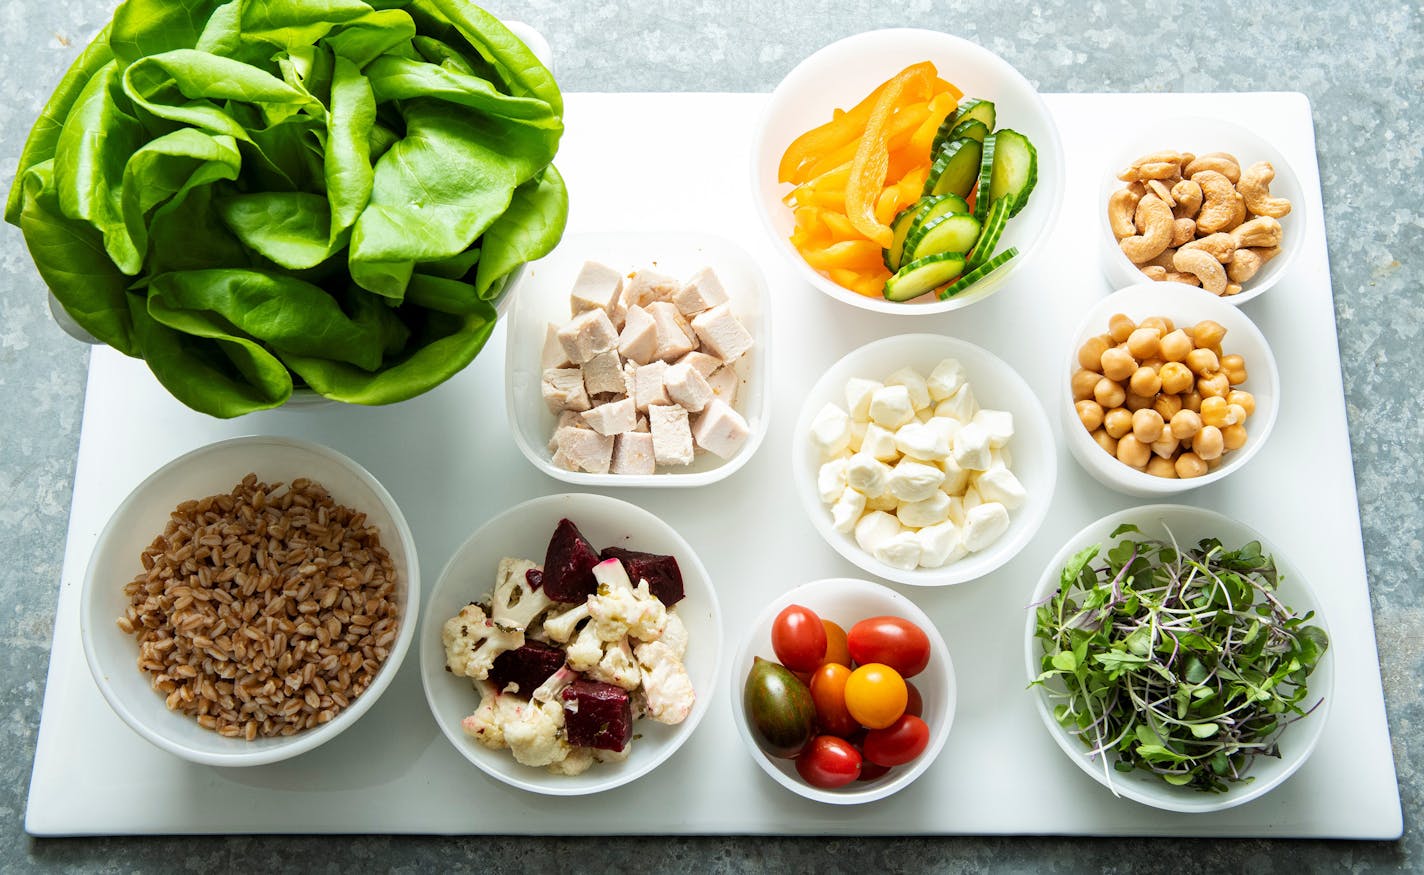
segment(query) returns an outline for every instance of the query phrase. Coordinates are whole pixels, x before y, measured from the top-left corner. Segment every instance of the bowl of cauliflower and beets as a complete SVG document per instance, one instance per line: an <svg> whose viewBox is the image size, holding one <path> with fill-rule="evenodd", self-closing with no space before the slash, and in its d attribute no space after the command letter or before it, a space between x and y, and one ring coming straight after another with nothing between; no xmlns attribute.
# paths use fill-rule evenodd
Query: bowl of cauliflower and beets
<svg viewBox="0 0 1424 875"><path fill-rule="evenodd" d="M443 733L467 759L496 779L525 790L554 795L578 795L612 789L647 773L673 754L693 732L707 708L720 663L721 615L707 572L686 542L661 520L634 505L599 495L567 494L535 499L510 509L482 526L451 558L434 589L427 609L434 620L421 641L421 672L427 700Z"/></svg>

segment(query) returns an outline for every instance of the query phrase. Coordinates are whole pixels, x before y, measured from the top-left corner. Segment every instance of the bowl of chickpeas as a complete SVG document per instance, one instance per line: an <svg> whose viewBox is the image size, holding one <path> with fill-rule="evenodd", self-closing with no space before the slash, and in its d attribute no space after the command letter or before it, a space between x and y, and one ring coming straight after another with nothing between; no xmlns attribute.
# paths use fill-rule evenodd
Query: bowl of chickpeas
<svg viewBox="0 0 1424 875"><path fill-rule="evenodd" d="M1176 494L1218 481L1246 464L1268 438L1277 417L1280 393L1278 368L1265 337L1241 310L1215 297L1185 294L1180 283L1145 281L1114 292L1088 311L1073 338L1061 406L1067 444L1080 465L1104 485L1127 494L1150 497Z"/></svg>

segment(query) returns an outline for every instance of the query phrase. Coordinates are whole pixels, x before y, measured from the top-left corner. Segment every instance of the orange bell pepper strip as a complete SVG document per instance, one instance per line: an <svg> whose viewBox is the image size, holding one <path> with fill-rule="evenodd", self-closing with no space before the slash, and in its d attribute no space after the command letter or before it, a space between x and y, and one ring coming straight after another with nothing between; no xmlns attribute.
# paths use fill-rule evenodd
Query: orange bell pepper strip
<svg viewBox="0 0 1424 875"><path fill-rule="evenodd" d="M829 270L833 268L868 269L882 264L882 248L870 241L862 240L851 240L836 243L819 250L806 251L802 253L808 264L819 270Z"/></svg>
<svg viewBox="0 0 1424 875"><path fill-rule="evenodd" d="M875 207L885 183L889 160L888 143L892 113L908 94L922 98L926 96L935 74L933 65L926 62L910 66L887 82L876 101L855 155L846 189L846 213L852 224L868 238L884 248L892 244L892 230L876 216Z"/></svg>

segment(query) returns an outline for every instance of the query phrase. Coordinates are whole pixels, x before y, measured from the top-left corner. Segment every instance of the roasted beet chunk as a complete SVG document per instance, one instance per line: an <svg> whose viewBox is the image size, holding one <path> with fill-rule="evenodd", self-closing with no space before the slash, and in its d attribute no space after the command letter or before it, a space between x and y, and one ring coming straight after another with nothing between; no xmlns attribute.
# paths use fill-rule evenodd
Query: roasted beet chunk
<svg viewBox="0 0 1424 875"><path fill-rule="evenodd" d="M632 737L632 711L628 691L612 684L580 679L563 690L562 697L564 705L567 740L573 745L621 752Z"/></svg>
<svg viewBox="0 0 1424 875"><path fill-rule="evenodd" d="M548 598L558 602L575 603L582 602L596 590L596 582L591 570L600 560L597 551L570 520L564 519L559 522L549 544L545 558L543 574L543 591Z"/></svg>
<svg viewBox="0 0 1424 875"><path fill-rule="evenodd" d="M643 552L617 547L609 547L602 550L601 559L617 558L622 562L629 577L636 587L639 580L647 579L651 593L668 607L684 598L684 584L677 561L674 556Z"/></svg>
<svg viewBox="0 0 1424 875"><path fill-rule="evenodd" d="M527 698L546 680L565 665L565 654L560 648L537 641L529 640L521 647L501 653L494 659L488 677L500 692L506 691L510 682L517 685L517 694Z"/></svg>

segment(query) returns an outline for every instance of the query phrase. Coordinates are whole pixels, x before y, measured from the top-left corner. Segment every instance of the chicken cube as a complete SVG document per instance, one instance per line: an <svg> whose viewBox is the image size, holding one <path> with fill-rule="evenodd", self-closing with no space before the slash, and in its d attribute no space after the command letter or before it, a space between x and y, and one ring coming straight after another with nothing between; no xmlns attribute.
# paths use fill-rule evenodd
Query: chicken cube
<svg viewBox="0 0 1424 875"><path fill-rule="evenodd" d="M713 397L711 389L703 375L689 364L680 363L669 367L665 375L664 381L668 395L672 401L692 413L701 412Z"/></svg>
<svg viewBox="0 0 1424 875"><path fill-rule="evenodd" d="M634 431L627 431L616 436L611 467L612 474L654 474L656 469L653 437L649 433Z"/></svg>
<svg viewBox="0 0 1424 875"><path fill-rule="evenodd" d="M625 394L627 387L621 362L616 349L611 349L596 355L581 365L582 377L586 390L591 395L606 393Z"/></svg>
<svg viewBox="0 0 1424 875"><path fill-rule="evenodd" d="M697 340L687 321L672 303L665 301L656 301L649 304L646 309L655 322L657 334L656 358L665 361L676 360L697 347Z"/></svg>
<svg viewBox="0 0 1424 875"><path fill-rule="evenodd" d="M654 361L648 364L637 367L634 372L634 397L636 409L641 412L645 412L653 405L663 405L671 403L666 389L665 378L669 365L661 361Z"/></svg>
<svg viewBox="0 0 1424 875"><path fill-rule="evenodd" d="M648 407L648 412L656 464L683 466L690 464L694 458L693 438L689 425L688 412L680 406L655 404Z"/></svg>
<svg viewBox="0 0 1424 875"><path fill-rule="evenodd" d="M584 264L575 281L571 296L571 315L577 315L582 312L595 309L604 310L615 322L617 313L620 308L620 298L623 287L623 277L619 272L608 266L597 262L589 261Z"/></svg>
<svg viewBox="0 0 1424 875"><path fill-rule="evenodd" d="M681 288L681 284L674 278L654 270L640 270L631 275L624 288L623 303L625 307L639 306L645 308L655 302L671 302L672 298Z"/></svg>
<svg viewBox="0 0 1424 875"><path fill-rule="evenodd" d="M632 398L624 398L617 401L598 406L582 414L583 419L591 429L603 435L616 435L633 430L636 425L637 414Z"/></svg>
<svg viewBox="0 0 1424 875"><path fill-rule="evenodd" d="M749 435L749 428L745 419L728 405L719 399L712 399L698 418L692 434L698 446L724 459L730 458L739 450Z"/></svg>
<svg viewBox="0 0 1424 875"><path fill-rule="evenodd" d="M720 359L702 352L694 350L677 360L676 364L687 364L700 373L704 378L708 378L724 364Z"/></svg>
<svg viewBox="0 0 1424 875"><path fill-rule="evenodd" d="M614 442L613 436L602 435L591 429L568 428L560 430L559 445L556 454L556 461L561 454L565 460L563 466L569 470L581 470L590 473L608 473L611 464Z"/></svg>
<svg viewBox="0 0 1424 875"><path fill-rule="evenodd" d="M605 311L596 309L580 313L558 330L558 338L571 362L575 364L584 364L600 353L616 349L619 334Z"/></svg>
<svg viewBox="0 0 1424 875"><path fill-rule="evenodd" d="M567 410L576 411L588 410L591 405L584 383L582 371L578 368L556 368L543 371L541 383L541 392L545 402L551 412L557 414Z"/></svg>
<svg viewBox="0 0 1424 875"><path fill-rule="evenodd" d="M657 327L652 317L644 308L634 305L627 309L624 325L618 339L618 351L623 357L639 364L645 364L653 360L657 349Z"/></svg>
<svg viewBox="0 0 1424 875"><path fill-rule="evenodd" d="M740 377L734 368L730 366L722 366L706 378L714 396L729 405L734 405L736 400L741 381Z"/></svg>
<svg viewBox="0 0 1424 875"><path fill-rule="evenodd" d="M721 303L693 317L692 328L708 352L727 362L735 361L752 348L753 338L732 313L729 303Z"/></svg>
<svg viewBox="0 0 1424 875"><path fill-rule="evenodd" d="M557 449L558 441L558 432L564 428L587 428L581 412L569 410L561 412L555 426L554 434L546 446L552 453Z"/></svg>
<svg viewBox="0 0 1424 875"><path fill-rule="evenodd" d="M545 370L566 368L572 365L559 338L559 327L552 322L547 324L545 340L541 354L541 368Z"/></svg>
<svg viewBox="0 0 1424 875"><path fill-rule="evenodd" d="M695 275L673 295L672 301L684 315L690 317L727 301L728 297L723 286L713 270L709 267L704 268Z"/></svg>

